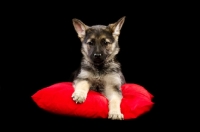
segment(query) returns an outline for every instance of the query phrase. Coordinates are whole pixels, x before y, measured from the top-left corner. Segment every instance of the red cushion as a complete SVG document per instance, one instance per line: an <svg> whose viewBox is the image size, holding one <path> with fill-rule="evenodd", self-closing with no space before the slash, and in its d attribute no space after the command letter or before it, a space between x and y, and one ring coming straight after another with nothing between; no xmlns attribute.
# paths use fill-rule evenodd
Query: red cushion
<svg viewBox="0 0 200 132"><path fill-rule="evenodd" d="M74 90L74 89L71 82L60 82L62 83L57 83L42 89L38 91L34 94L32 96L33 101L41 108L52 113L64 115L68 116L72 116L90 118L107 118L108 116L108 102L106 98L102 95L101 94L94 91L89 91L88 95L84 103L80 104L77 104L73 101L71 96ZM137 117L144 113L149 111L152 107L154 103L150 100L154 97L148 91L141 86L136 84L124 84L121 88L123 96L123 98L121 104L121 111L123 115L124 113L124 119L132 119Z"/></svg>

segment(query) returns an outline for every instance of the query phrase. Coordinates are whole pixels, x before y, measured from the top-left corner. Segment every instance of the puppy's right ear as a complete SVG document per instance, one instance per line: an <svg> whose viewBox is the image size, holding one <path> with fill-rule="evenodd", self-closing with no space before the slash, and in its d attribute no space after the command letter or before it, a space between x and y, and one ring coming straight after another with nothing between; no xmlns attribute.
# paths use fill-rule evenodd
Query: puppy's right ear
<svg viewBox="0 0 200 132"><path fill-rule="evenodd" d="M88 27L87 25L86 25L81 21L75 18L73 20L72 18L73 25L77 33L79 38L83 38L85 36L86 30Z"/></svg>

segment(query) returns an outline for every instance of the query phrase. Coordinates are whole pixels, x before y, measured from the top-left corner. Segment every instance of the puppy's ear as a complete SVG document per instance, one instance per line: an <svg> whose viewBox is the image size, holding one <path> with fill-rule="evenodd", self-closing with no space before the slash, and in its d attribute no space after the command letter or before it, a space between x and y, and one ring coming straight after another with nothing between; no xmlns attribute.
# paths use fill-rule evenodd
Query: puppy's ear
<svg viewBox="0 0 200 132"><path fill-rule="evenodd" d="M122 27L125 20L125 16L121 18L116 22L112 24L107 25L112 29L113 33L113 35L117 35L117 37L120 33L120 31Z"/></svg>
<svg viewBox="0 0 200 132"><path fill-rule="evenodd" d="M72 18L73 25L77 33L79 38L83 38L85 35L86 29L89 27L86 25L81 21L75 18L73 20Z"/></svg>

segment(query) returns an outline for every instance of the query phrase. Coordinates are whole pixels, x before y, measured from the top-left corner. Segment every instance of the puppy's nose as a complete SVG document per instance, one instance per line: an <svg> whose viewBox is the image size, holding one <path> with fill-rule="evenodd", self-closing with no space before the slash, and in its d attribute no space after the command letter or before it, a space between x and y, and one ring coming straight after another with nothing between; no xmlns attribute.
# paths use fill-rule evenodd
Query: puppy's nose
<svg viewBox="0 0 200 132"><path fill-rule="evenodd" d="M94 53L94 57L97 58L101 57L101 54L99 53Z"/></svg>

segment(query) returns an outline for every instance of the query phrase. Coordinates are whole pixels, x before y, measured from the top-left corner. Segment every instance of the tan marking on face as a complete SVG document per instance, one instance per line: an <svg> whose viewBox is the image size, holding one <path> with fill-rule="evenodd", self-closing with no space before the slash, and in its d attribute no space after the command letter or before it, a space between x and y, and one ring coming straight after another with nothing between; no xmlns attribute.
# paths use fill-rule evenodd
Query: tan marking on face
<svg viewBox="0 0 200 132"><path fill-rule="evenodd" d="M90 36L89 40L88 38L85 44L84 42L85 47L83 48L86 48L87 51L86 51L88 55L88 51L89 51L91 47L88 43L95 39L95 35L91 35L93 36Z"/></svg>
<svg viewBox="0 0 200 132"><path fill-rule="evenodd" d="M88 48L89 48L87 44L82 44L82 47L85 53L88 54L88 50L89 52Z"/></svg>
<svg viewBox="0 0 200 132"><path fill-rule="evenodd" d="M84 37L79 37L81 41L82 43L84 39Z"/></svg>
<svg viewBox="0 0 200 132"><path fill-rule="evenodd" d="M107 42L111 43L110 39L105 38L106 42Z"/></svg>
<svg viewBox="0 0 200 132"><path fill-rule="evenodd" d="M109 54L112 54L116 46L115 42L111 43L110 43L106 46L106 50L107 50Z"/></svg>
<svg viewBox="0 0 200 132"><path fill-rule="evenodd" d="M113 35L115 41L118 41L119 36L117 35Z"/></svg>
<svg viewBox="0 0 200 132"><path fill-rule="evenodd" d="M99 38L100 40L108 38L103 34L101 34L101 36Z"/></svg>
<svg viewBox="0 0 200 132"><path fill-rule="evenodd" d="M95 40L95 35L91 35L89 39L87 39L86 43L87 43L93 40L94 38Z"/></svg>

